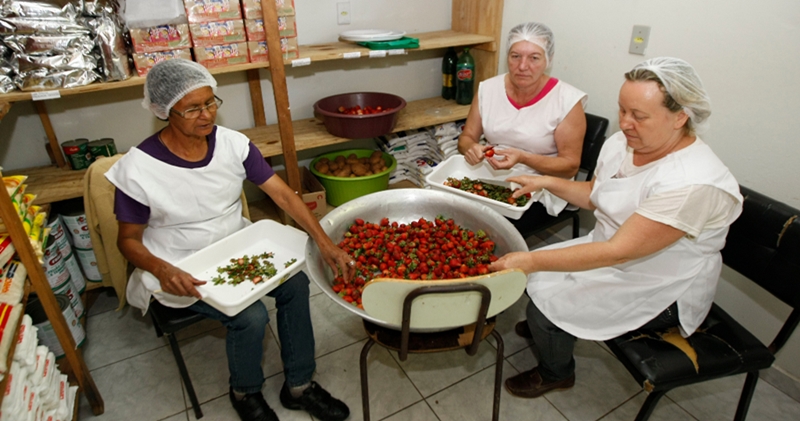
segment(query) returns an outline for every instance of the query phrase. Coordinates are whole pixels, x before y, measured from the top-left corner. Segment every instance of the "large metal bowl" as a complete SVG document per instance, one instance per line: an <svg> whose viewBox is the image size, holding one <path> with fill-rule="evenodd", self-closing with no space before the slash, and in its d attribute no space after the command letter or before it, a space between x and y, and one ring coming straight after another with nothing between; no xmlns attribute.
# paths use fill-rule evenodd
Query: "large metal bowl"
<svg viewBox="0 0 800 421"><path fill-rule="evenodd" d="M403 223L408 223L422 217L431 220L440 215L454 219L459 225L474 231L480 229L486 232L496 244L496 254L501 256L512 251L527 251L526 243L514 226L494 210L483 204L446 192L422 189L392 189L363 196L345 203L328 214L320 221L322 228L336 244L343 239L344 234L357 217L375 223L385 217ZM347 302L332 290L333 275L329 266L325 263L315 242L309 241L306 247L306 261L308 274L326 295L347 310L373 323L386 327L400 329L400 327L372 317L364 311Z"/></svg>

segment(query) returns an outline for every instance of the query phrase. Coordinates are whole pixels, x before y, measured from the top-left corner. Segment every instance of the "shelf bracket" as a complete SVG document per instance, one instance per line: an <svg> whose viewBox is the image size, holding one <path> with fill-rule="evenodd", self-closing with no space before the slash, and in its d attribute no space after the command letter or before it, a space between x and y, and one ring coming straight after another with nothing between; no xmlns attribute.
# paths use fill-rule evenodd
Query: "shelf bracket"
<svg viewBox="0 0 800 421"><path fill-rule="evenodd" d="M10 110L11 106L11 103L3 101L1 102L0 103L0 122Z"/></svg>
<svg viewBox="0 0 800 421"><path fill-rule="evenodd" d="M61 148L52 125L45 105L43 101L33 101L33 102L41 121L51 149L57 165L60 169L70 169L61 151Z"/></svg>
<svg viewBox="0 0 800 421"><path fill-rule="evenodd" d="M254 119L255 127L262 127L267 125L265 114L262 91L260 81L260 76L259 69L251 69L246 72L248 81L249 91L250 91L251 105Z"/></svg>

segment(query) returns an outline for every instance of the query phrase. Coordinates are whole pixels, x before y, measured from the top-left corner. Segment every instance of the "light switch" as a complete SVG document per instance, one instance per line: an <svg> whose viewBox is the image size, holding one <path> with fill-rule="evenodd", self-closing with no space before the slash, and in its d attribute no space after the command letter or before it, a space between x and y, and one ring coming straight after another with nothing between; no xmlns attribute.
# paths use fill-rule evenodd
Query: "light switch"
<svg viewBox="0 0 800 421"><path fill-rule="evenodd" d="M634 54L643 55L645 54L645 50L648 44L650 35L650 27L641 25L634 25L629 48L629 53Z"/></svg>
<svg viewBox="0 0 800 421"><path fill-rule="evenodd" d="M347 25L351 23L350 10L350 2L337 2L337 21L339 25Z"/></svg>

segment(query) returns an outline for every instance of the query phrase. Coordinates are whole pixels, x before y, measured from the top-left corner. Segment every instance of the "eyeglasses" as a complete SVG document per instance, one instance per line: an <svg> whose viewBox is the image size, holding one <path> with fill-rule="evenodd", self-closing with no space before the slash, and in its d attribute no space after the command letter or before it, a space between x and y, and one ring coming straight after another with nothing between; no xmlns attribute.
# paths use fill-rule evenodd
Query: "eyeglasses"
<svg viewBox="0 0 800 421"><path fill-rule="evenodd" d="M183 112L173 109L169 110L185 119L195 119L199 118L204 110L208 110L210 112L215 112L223 104L223 100L215 95L214 100L201 107L191 108L183 111Z"/></svg>

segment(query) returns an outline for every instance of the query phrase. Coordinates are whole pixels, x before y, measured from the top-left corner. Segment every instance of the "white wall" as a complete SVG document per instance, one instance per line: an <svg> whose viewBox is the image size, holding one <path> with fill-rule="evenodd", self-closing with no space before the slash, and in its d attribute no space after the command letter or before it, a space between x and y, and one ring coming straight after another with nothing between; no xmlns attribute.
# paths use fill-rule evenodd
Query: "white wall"
<svg viewBox="0 0 800 421"><path fill-rule="evenodd" d="M639 62L651 57L670 56L682 58L694 66L702 78L712 100L711 129L703 138L729 167L740 183L800 209L800 192L795 183L800 177L800 166L796 163L800 152L800 120L797 116L800 85L800 2L793 0L758 2L743 0L674 0L664 1L642 0L561 0L505 0L503 30L505 34L516 24L526 21L541 21L551 27L555 35L555 54L552 75L568 82L587 92L589 96L587 111L611 119L611 132L618 130L617 99L624 73ZM789 311L786 306L726 269L718 290L717 301L747 327L760 334L762 341L770 341ZM776 365L800 379L800 333L796 332L779 356ZM645 56L628 54L628 47L633 25L651 26L651 38ZM506 71L505 59L501 59L501 71Z"/></svg>

